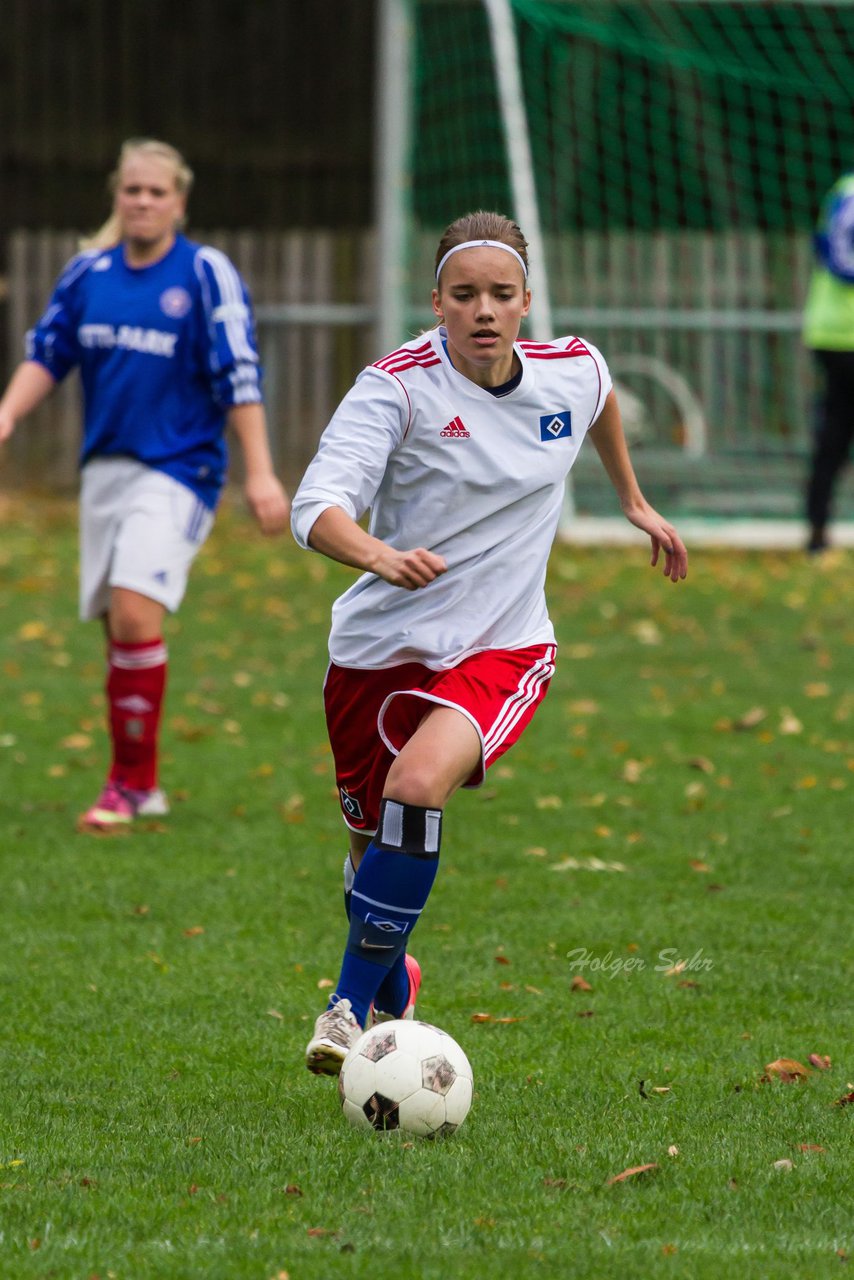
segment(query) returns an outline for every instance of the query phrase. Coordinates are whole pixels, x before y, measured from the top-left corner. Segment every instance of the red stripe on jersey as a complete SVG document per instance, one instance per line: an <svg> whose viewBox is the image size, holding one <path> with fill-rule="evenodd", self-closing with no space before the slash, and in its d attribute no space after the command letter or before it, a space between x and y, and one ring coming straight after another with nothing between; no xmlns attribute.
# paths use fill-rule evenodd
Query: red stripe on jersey
<svg viewBox="0 0 854 1280"><path fill-rule="evenodd" d="M550 344L543 344L523 341L519 344L523 349L527 357L531 359L554 359L573 358L591 354L587 346L580 339L574 339L568 347L558 351Z"/></svg>
<svg viewBox="0 0 854 1280"><path fill-rule="evenodd" d="M396 374L416 367L427 368L440 364L441 361L439 357L434 356L433 358L416 360L412 359L400 360L394 363L385 361L374 366L385 372L392 374Z"/></svg>
<svg viewBox="0 0 854 1280"><path fill-rule="evenodd" d="M427 367L440 363L440 357L434 353L431 342L428 342L415 349L403 348L391 353L375 363L375 367L387 372L399 372L416 366Z"/></svg>

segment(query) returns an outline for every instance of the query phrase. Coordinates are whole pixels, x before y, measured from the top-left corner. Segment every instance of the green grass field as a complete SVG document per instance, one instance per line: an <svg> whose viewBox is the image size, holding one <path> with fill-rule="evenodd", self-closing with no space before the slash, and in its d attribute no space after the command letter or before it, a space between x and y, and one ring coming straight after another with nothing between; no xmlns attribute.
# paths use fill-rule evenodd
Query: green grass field
<svg viewBox="0 0 854 1280"><path fill-rule="evenodd" d="M272 1280L483 1280L487 1278L834 1277L854 1262L854 1104L839 1105L854 1089L851 892L854 686L854 581L850 554L814 562L798 556L695 552L688 582L675 587L647 567L645 549L555 550L549 588L561 651L552 690L524 739L491 773L483 790L459 794L448 808L440 875L413 947L425 970L420 1015L452 1032L471 1058L477 1087L471 1113L460 1133L439 1144L356 1132L340 1116L334 1082L308 1076L301 1055L344 941L340 869L345 847L321 709L329 605L352 575L284 542L266 544L240 515L225 511L196 568L183 612L167 626L172 658L164 737L164 776L174 813L115 840L77 835L74 818L94 797L105 765L100 634L76 622L74 512L66 506L8 501L1 513L0 889L4 903L0 962L0 1278ZM808 1078L788 1082L766 1067L784 1057L805 1065ZM612 1183L626 1168L656 1166Z"/></svg>

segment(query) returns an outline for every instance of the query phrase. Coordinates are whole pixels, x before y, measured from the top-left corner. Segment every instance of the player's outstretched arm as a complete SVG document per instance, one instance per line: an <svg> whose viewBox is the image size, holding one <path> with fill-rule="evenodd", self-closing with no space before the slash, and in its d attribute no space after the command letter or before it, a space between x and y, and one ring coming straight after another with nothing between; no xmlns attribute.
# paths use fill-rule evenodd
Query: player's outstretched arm
<svg viewBox="0 0 854 1280"><path fill-rule="evenodd" d="M323 511L312 526L308 539L309 545L314 549L341 563L375 574L391 584L409 590L415 590L426 586L447 570L444 558L424 548L398 551L368 533L341 508L332 506Z"/></svg>
<svg viewBox="0 0 854 1280"><path fill-rule="evenodd" d="M238 437L244 458L246 499L254 517L265 535L275 535L284 531L290 519L290 499L274 473L270 451L264 408L259 402L231 406L228 415L228 423Z"/></svg>
<svg viewBox="0 0 854 1280"><path fill-rule="evenodd" d="M650 506L641 492L630 459L622 425L616 394L612 389L607 398L603 410L589 433L617 494L624 514L630 522L648 534L651 540L651 565L656 567L663 551L664 557L664 575L676 583L687 576L687 551L675 528Z"/></svg>
<svg viewBox="0 0 854 1280"><path fill-rule="evenodd" d="M54 388L55 380L45 367L36 361L26 360L16 369L0 402L0 443L6 442L12 434L19 419L25 416L38 407Z"/></svg>

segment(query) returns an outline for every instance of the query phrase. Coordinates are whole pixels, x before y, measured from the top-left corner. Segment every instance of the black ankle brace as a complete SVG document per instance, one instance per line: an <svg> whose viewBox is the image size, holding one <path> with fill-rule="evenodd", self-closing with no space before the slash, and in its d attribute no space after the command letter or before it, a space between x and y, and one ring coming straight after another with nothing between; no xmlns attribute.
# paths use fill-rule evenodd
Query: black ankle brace
<svg viewBox="0 0 854 1280"><path fill-rule="evenodd" d="M379 825L374 840L378 846L425 858L438 858L441 840L442 810L422 807L402 803L392 799L383 799L381 803Z"/></svg>

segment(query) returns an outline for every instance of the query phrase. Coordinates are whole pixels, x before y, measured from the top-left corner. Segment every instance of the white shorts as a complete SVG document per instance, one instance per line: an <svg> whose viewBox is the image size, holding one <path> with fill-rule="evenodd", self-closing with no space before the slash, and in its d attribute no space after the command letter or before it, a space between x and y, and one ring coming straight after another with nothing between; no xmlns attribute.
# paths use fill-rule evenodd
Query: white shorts
<svg viewBox="0 0 854 1280"><path fill-rule="evenodd" d="M157 602L173 613L178 607L185 593L190 566L212 527L214 514L192 491L168 475L129 458L95 458L83 467L80 503L80 617L85 620L101 617L108 611L111 587L128 588Z"/></svg>

